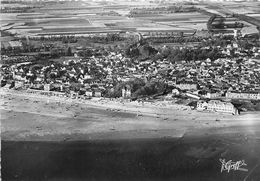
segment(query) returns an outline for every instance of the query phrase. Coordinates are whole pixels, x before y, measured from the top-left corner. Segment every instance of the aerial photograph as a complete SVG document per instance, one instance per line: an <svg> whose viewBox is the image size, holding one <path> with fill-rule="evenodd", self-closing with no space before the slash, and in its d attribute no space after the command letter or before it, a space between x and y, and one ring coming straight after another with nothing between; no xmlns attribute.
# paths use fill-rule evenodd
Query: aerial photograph
<svg viewBox="0 0 260 181"><path fill-rule="evenodd" d="M9 181L158 181L260 181L260 0L1 0L0 22L1 42L0 81L1 169L0 180Z"/></svg>

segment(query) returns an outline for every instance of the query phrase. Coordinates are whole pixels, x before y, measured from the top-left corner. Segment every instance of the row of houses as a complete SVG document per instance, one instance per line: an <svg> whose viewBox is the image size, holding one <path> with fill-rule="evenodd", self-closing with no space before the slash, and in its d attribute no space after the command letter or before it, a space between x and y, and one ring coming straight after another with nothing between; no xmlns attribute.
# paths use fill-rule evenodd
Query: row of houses
<svg viewBox="0 0 260 181"><path fill-rule="evenodd" d="M226 98L235 99L243 99L256 100L260 100L260 92L238 92L230 91L232 92L227 92L226 94Z"/></svg>
<svg viewBox="0 0 260 181"><path fill-rule="evenodd" d="M37 95L45 96L60 97L69 97L75 99L81 98L98 97L102 97L102 95L101 91L97 90L87 90L84 95L79 95L79 93L71 90L69 94L64 92L53 91L39 90L27 88L26 93Z"/></svg>
<svg viewBox="0 0 260 181"><path fill-rule="evenodd" d="M26 92L27 93L38 95L47 96L61 97L65 97L66 95L66 94L62 92L50 91L39 90L31 89L27 89Z"/></svg>
<svg viewBox="0 0 260 181"><path fill-rule="evenodd" d="M260 100L260 92L258 91L227 91L225 95L223 97L221 92L215 92L209 91L204 94L199 94L201 97L211 99L221 98L236 99L241 99L256 100ZM173 84L173 86L183 91L187 91L190 93L192 93L198 96L198 91L196 90L200 90L200 89L196 83L180 83L178 84Z"/></svg>
<svg viewBox="0 0 260 181"><path fill-rule="evenodd" d="M74 91L70 91L70 96L71 98L75 98L78 99L80 97L89 97L87 98L94 97L102 97L103 95L101 90L97 89L86 89L88 90L84 90L84 94L80 95L79 94L79 93Z"/></svg>

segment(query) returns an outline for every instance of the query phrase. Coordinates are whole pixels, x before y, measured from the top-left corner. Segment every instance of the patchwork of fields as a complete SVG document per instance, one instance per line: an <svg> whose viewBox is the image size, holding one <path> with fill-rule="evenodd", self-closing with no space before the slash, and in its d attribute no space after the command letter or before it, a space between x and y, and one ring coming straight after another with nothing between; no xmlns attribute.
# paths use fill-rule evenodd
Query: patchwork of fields
<svg viewBox="0 0 260 181"><path fill-rule="evenodd" d="M143 32L148 31L155 32L164 31L189 33L191 34L199 30L207 30L207 22L210 15L203 14L199 12L189 12L162 14L139 14L136 16L131 18L127 16L133 7L144 7L144 4L132 4L129 2L123 5L119 3L110 4L95 2L84 2L77 1L73 2L58 2L46 3L42 6L31 9L26 13L1 13L1 29L20 36L50 34L67 34L76 33L81 34L110 32L131 31L138 31ZM221 14L225 14L225 10L236 13L242 13L260 20L260 3L246 3L246 6L231 2L223 5L223 9L217 4L198 5L197 7L212 13ZM245 23L247 25L247 29L251 29L252 31L256 31L254 27L249 27L249 24ZM155 7L155 4L146 4L146 7Z"/></svg>
<svg viewBox="0 0 260 181"><path fill-rule="evenodd" d="M70 4L66 3L61 4L61 3L48 4L39 8L32 9L30 13L14 13L10 14L6 13L1 15L2 24L9 25L8 31L15 34L24 35L54 34L61 33L80 33L103 32L128 31L174 31L178 32L181 31L190 33L194 32L198 29L206 29L206 23L209 17L209 16L195 12L187 13L159 14L142 15L138 17L130 18L126 15L131 11L132 6L114 4L110 5L91 4L83 2L74 2ZM117 12L117 16L108 14L112 11ZM104 15L101 13L107 13Z"/></svg>

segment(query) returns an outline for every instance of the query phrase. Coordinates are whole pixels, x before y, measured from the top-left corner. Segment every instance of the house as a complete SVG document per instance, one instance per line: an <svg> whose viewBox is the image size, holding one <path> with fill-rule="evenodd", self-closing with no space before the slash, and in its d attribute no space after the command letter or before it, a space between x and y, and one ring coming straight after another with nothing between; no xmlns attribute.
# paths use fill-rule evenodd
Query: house
<svg viewBox="0 0 260 181"><path fill-rule="evenodd" d="M102 93L101 90L97 89L94 89L93 93L93 97L102 97Z"/></svg>
<svg viewBox="0 0 260 181"><path fill-rule="evenodd" d="M130 98L131 96L131 90L129 86L125 86L122 90L122 97L125 98Z"/></svg>
<svg viewBox="0 0 260 181"><path fill-rule="evenodd" d="M193 83L178 83L180 84L176 84L175 86L180 89L183 90L197 90L198 87L197 84Z"/></svg>
<svg viewBox="0 0 260 181"><path fill-rule="evenodd" d="M51 85L49 84L44 84L44 90L46 91L50 91L50 89Z"/></svg>
<svg viewBox="0 0 260 181"><path fill-rule="evenodd" d="M87 89L85 93L86 96L88 97L92 97L93 95L93 91L91 89Z"/></svg>
<svg viewBox="0 0 260 181"><path fill-rule="evenodd" d="M206 110L207 108L208 103L206 101L200 100L202 101L198 101L197 104L197 110L203 111L201 110Z"/></svg>
<svg viewBox="0 0 260 181"><path fill-rule="evenodd" d="M206 98L213 99L221 97L221 93L217 92L207 92L207 94L203 96Z"/></svg>
<svg viewBox="0 0 260 181"><path fill-rule="evenodd" d="M210 111L226 113L230 113L234 115L238 114L238 111L232 103L228 102L223 102L219 100L210 100L209 102L203 101L198 101L197 104L197 110L206 110Z"/></svg>
<svg viewBox="0 0 260 181"><path fill-rule="evenodd" d="M247 99L256 100L260 100L260 92L240 92L234 91L230 91L226 93L226 98L233 99Z"/></svg>

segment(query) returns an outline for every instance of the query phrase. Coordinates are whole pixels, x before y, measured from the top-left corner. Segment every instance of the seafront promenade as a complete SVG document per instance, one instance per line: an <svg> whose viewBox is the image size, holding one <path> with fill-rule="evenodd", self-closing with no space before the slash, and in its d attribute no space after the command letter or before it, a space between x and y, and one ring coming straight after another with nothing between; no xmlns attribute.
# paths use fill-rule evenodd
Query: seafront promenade
<svg viewBox="0 0 260 181"><path fill-rule="evenodd" d="M150 111L147 109L163 109L176 110L191 111L191 108L188 106L177 104L176 104L172 101L156 101L152 102L136 101L130 101L129 99L115 98L112 99L108 98L98 98L94 97L90 99L84 99L80 98L76 99L69 96L56 96L52 96L45 94L34 93L30 93L30 91L26 91L26 90L21 91L6 89L0 89L0 95L9 95L23 97L33 100L39 100L47 102L47 103L52 102L60 102L72 104L82 104L105 109L111 109L119 111L119 110L123 110L128 112L145 114L151 116L162 116L163 114L160 110L160 113L156 113L156 111ZM192 111L195 112L197 111Z"/></svg>

